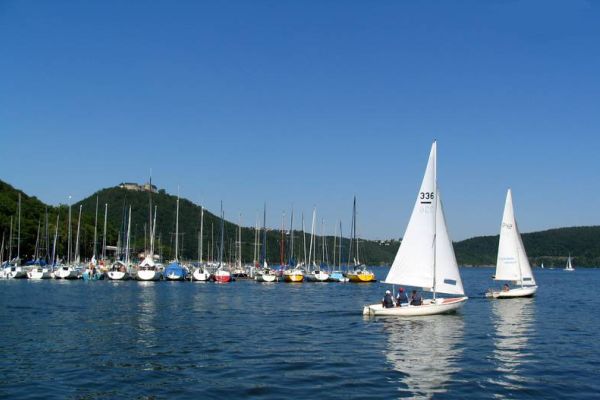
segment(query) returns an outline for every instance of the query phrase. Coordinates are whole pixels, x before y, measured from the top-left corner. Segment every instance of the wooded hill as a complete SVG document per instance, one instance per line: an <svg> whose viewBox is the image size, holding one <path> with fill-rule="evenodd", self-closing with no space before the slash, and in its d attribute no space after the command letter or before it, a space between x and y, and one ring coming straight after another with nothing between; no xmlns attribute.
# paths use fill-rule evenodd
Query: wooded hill
<svg viewBox="0 0 600 400"><path fill-rule="evenodd" d="M73 248L75 244L75 237L79 207L82 206L80 252L82 259L90 258L94 250L94 226L96 198L99 204L98 221L97 255L101 251L104 205L108 203L107 226L107 244L115 246L119 237L124 235L125 223L125 210L132 206L132 243L133 255L144 251L149 211L149 193L113 187L104 189L72 205ZM59 214L57 252L62 257L66 257L68 205L62 205L55 207L46 205L33 196L29 196L0 180L0 233L5 235L5 252L2 258L6 260L11 216L13 216L13 258L16 254L16 222L18 194L22 195L21 254L23 260L33 255L39 222L41 226L40 246L45 256L45 213L48 212L48 229L50 239L47 248L51 252L56 218ZM574 266L600 266L600 226L550 229L546 231L522 234L523 241L531 263L536 266L543 262L547 266L563 266L569 253L574 257ZM152 205L157 207L156 252L166 260L173 259L176 206L176 197L161 191L152 194ZM181 259L197 260L201 207L187 200L180 198L179 240ZM454 248L460 265L495 265L499 236L481 236L454 243ZM360 260L372 265L391 264L399 246L399 240L379 241L360 240ZM217 257L220 229L220 221L217 215L205 209L203 238L204 258ZM237 240L237 225L229 221L237 219L225 211L224 260L235 258L235 244ZM267 230L267 260L272 264L279 264L281 234L280 230ZM254 254L254 228L242 227L242 256L244 262L251 262ZM297 211L294 222L294 254L296 259L303 257L303 243L300 228L300 215ZM345 237L342 242L342 261L347 262L350 241ZM332 260L333 237L329 236L325 239L329 259ZM322 239L317 237L317 261L322 253ZM289 257L290 234L285 237L286 261ZM309 237L308 232L306 237L308 253ZM350 214L351 206L350 200L347 206ZM306 225L310 222L307 214Z"/></svg>

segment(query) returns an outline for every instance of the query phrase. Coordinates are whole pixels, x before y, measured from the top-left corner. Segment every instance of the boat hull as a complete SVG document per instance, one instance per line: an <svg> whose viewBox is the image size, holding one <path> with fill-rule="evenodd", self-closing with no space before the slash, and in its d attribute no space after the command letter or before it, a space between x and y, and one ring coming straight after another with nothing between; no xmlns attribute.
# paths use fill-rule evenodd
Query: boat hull
<svg viewBox="0 0 600 400"><path fill-rule="evenodd" d="M255 280L258 282L275 282L277 277L275 274L264 274L260 273L256 275Z"/></svg>
<svg viewBox="0 0 600 400"><path fill-rule="evenodd" d="M142 281L155 281L160 280L160 272L153 270L138 270L136 274L136 279Z"/></svg>
<svg viewBox="0 0 600 400"><path fill-rule="evenodd" d="M227 283L231 281L231 274L227 271L217 271L215 274L214 278L216 282L221 283Z"/></svg>
<svg viewBox="0 0 600 400"><path fill-rule="evenodd" d="M317 272L313 273L310 273L306 275L305 279L310 282L328 282L330 277L331 276L327 273L323 272Z"/></svg>
<svg viewBox="0 0 600 400"><path fill-rule="evenodd" d="M210 273L197 269L192 274L192 279L195 281L208 281L210 278Z"/></svg>
<svg viewBox="0 0 600 400"><path fill-rule="evenodd" d="M348 273L347 276L350 282L357 283L375 282L376 281L375 276L372 272L362 272L360 273Z"/></svg>
<svg viewBox="0 0 600 400"><path fill-rule="evenodd" d="M486 297L495 299L512 298L529 297L533 297L537 290L537 286L527 286L529 287L515 288L511 289L507 291L490 291L486 293Z"/></svg>
<svg viewBox="0 0 600 400"><path fill-rule="evenodd" d="M284 274L284 281L290 283L299 283L303 281L304 279L304 275L302 274Z"/></svg>
<svg viewBox="0 0 600 400"><path fill-rule="evenodd" d="M107 274L107 275L110 280L125 280L129 279L129 275L127 272L121 271L109 271Z"/></svg>
<svg viewBox="0 0 600 400"><path fill-rule="evenodd" d="M468 297L464 296L465 297L451 298L440 298L435 301L431 300L426 300L423 305L417 306L412 306L410 305L401 307L385 308L380 304L366 305L363 309L363 315L389 317L411 317L433 315L449 313L455 312L466 303Z"/></svg>
<svg viewBox="0 0 600 400"><path fill-rule="evenodd" d="M49 279L51 278L51 274L49 270L44 268L45 269L39 270L35 269L28 272L27 275L28 279L36 280Z"/></svg>

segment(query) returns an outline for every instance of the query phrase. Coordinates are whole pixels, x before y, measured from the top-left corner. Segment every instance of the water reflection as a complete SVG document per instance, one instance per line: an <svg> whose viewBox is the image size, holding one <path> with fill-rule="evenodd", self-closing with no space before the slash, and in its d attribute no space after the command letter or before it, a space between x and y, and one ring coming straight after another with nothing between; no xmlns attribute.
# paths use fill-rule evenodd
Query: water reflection
<svg viewBox="0 0 600 400"><path fill-rule="evenodd" d="M147 348L155 346L157 343L155 320L156 314L156 287L154 286L154 282L139 282L139 291L138 289L139 298L137 315L138 329L135 329L139 336L137 342Z"/></svg>
<svg viewBox="0 0 600 400"><path fill-rule="evenodd" d="M528 340L534 329L535 316L534 299L530 298L519 298L515 299L499 300L493 302L492 309L496 333L494 340L494 348L493 356L497 363L496 369L500 374L500 385L505 386L510 390L523 388L526 378L519 372L525 364L529 361L532 354L528 347Z"/></svg>
<svg viewBox="0 0 600 400"><path fill-rule="evenodd" d="M451 379L452 375L461 370L458 361L462 353L464 328L463 316L459 315L444 315L405 320L388 319L384 321L384 329L388 336L388 343L386 357L394 369L403 375L399 380L400 385L399 390L403 396L409 395L413 398L430 398L436 394L446 392L445 384Z"/></svg>

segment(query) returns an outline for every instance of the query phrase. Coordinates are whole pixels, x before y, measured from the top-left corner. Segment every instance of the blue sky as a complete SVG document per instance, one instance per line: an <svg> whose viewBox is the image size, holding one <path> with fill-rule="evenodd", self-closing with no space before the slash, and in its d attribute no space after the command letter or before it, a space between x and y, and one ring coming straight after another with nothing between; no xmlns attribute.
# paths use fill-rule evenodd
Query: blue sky
<svg viewBox="0 0 600 400"><path fill-rule="evenodd" d="M265 200L268 205L268 224L278 227L282 211L303 210L308 216L314 204L330 232L339 218L349 227L353 194L358 197L360 235L370 238L400 237L404 232L422 177L432 139L438 139L438 177L451 236L456 240L483 234L498 234L506 188L512 186L517 216L522 232L565 226L600 224L599 150L600 146L600 4L586 1L422 1L176 1L3 1L0 9L0 178L51 204L65 203L69 194L78 199L123 181L146 181L151 168L155 184L174 194L180 186L181 195L216 212L222 199L227 217L252 225Z"/></svg>

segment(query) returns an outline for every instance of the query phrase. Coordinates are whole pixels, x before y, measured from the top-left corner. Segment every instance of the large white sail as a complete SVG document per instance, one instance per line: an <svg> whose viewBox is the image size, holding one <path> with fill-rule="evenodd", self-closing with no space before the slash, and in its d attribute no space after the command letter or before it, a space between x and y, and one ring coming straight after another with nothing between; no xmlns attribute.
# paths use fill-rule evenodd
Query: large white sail
<svg viewBox="0 0 600 400"><path fill-rule="evenodd" d="M515 281L525 285L536 285L532 272L518 228L514 214L511 189L508 189L502 221L501 227L495 278L495 280L502 280Z"/></svg>
<svg viewBox="0 0 600 400"><path fill-rule="evenodd" d="M436 142L432 146L423 180L407 227L399 249L385 281L386 283L412 286L432 289L434 281L434 273L433 269L435 242L435 204L437 199L436 186Z"/></svg>
<svg viewBox="0 0 600 400"><path fill-rule="evenodd" d="M464 291L456 259L451 239L448 232L442 205L441 193L438 188L437 194L436 229L436 244L435 249L436 253L435 268L435 290L442 293L464 295Z"/></svg>

